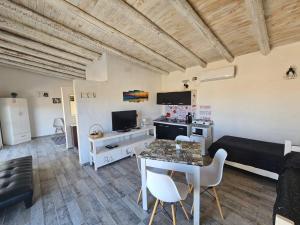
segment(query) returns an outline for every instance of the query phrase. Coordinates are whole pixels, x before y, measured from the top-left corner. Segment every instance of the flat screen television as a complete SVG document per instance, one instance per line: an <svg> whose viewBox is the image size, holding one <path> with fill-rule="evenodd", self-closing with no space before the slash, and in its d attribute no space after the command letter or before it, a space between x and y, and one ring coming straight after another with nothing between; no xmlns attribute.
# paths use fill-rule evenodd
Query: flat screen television
<svg viewBox="0 0 300 225"><path fill-rule="evenodd" d="M131 129L136 127L137 125L137 114L136 110L130 110L128 111L120 111L112 112L112 130L115 131L128 131Z"/></svg>

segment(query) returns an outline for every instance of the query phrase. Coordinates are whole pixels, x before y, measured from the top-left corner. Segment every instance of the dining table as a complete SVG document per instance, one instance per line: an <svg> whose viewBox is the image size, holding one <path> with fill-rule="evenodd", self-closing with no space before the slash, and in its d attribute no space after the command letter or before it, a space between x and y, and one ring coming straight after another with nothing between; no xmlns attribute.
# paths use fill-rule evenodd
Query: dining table
<svg viewBox="0 0 300 225"><path fill-rule="evenodd" d="M185 173L189 173L193 178L194 183L193 196L194 207L193 224L198 225L200 224L200 168L204 165L204 161L201 152L203 150L201 144L196 142L180 142L180 144L172 140L157 139L146 147L146 151L144 151L138 156L141 161L141 172L142 194L142 205L144 210L147 211L148 209L148 203L147 184L146 186L147 179L146 177L147 167L158 168L167 170L172 171L176 171Z"/></svg>

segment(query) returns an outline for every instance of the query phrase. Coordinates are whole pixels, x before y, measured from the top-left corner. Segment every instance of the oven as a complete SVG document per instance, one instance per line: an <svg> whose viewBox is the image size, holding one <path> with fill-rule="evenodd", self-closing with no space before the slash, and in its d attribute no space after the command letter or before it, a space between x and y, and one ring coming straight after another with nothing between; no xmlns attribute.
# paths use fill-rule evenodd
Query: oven
<svg viewBox="0 0 300 225"><path fill-rule="evenodd" d="M193 123L192 128L192 135L202 136L206 138L212 136L211 129L211 127L204 126L198 125L194 125Z"/></svg>

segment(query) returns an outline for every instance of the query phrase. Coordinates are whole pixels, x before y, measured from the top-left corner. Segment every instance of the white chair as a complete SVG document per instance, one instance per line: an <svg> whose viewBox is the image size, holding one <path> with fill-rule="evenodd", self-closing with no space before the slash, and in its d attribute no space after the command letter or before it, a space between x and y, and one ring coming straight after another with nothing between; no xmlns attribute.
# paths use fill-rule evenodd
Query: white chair
<svg viewBox="0 0 300 225"><path fill-rule="evenodd" d="M64 132L64 122L63 118L55 118L53 124L54 129L55 127L55 134L59 133L60 130L63 134Z"/></svg>
<svg viewBox="0 0 300 225"><path fill-rule="evenodd" d="M175 141L180 141L191 142L191 141L190 137L182 135L178 135L180 136L176 136ZM174 171L172 171L170 176L173 177L174 173Z"/></svg>
<svg viewBox="0 0 300 225"><path fill-rule="evenodd" d="M147 170L147 187L151 193L156 199L156 200L152 214L150 218L149 225L151 225L153 221L157 208L159 202L161 201L167 203L171 203L171 205L173 225L176 225L176 222L175 205L178 201L179 202L181 206L186 218L189 220L189 216L186 211L182 201L186 199L187 195L188 195L189 189L187 185L182 183L174 182L170 176L153 172L154 171Z"/></svg>
<svg viewBox="0 0 300 225"><path fill-rule="evenodd" d="M139 157L138 157L143 151L147 151L147 149L142 147L135 147L134 149L134 153L136 157L137 162L137 166L140 173L141 173L141 162ZM166 170L161 169L157 168L147 168L150 170L154 172L164 174L168 174L168 171ZM141 187L138 195L137 204L139 204L141 197L142 191Z"/></svg>
<svg viewBox="0 0 300 225"><path fill-rule="evenodd" d="M212 162L209 166L207 166L201 167L200 172L200 183L201 187L207 187L204 192L208 191L209 188L213 188L212 189L214 193L214 196L216 200L217 206L222 219L224 219L218 195L215 187L220 184L221 181L223 176L223 171L225 160L227 156L227 152L223 149L219 149L216 153ZM187 173L187 181L190 185L194 183L191 175ZM193 208L192 206L192 210L193 212Z"/></svg>
<svg viewBox="0 0 300 225"><path fill-rule="evenodd" d="M182 135L180 135L176 137L175 140L176 141L182 141L191 142L191 141L190 137Z"/></svg>

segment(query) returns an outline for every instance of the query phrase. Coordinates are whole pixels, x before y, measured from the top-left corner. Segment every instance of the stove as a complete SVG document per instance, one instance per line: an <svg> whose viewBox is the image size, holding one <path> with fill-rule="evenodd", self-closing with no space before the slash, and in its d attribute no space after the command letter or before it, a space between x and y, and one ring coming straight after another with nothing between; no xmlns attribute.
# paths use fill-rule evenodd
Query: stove
<svg viewBox="0 0 300 225"><path fill-rule="evenodd" d="M197 126L198 125L204 125L209 126L213 125L213 121L209 120L197 119L193 119L192 124Z"/></svg>
<svg viewBox="0 0 300 225"><path fill-rule="evenodd" d="M204 151L200 152L204 155L206 155L209 147L210 147L213 141L213 135L212 128L213 122L209 120L194 119L192 122L191 127L191 138L193 141L200 142L202 145L204 149L203 148Z"/></svg>

